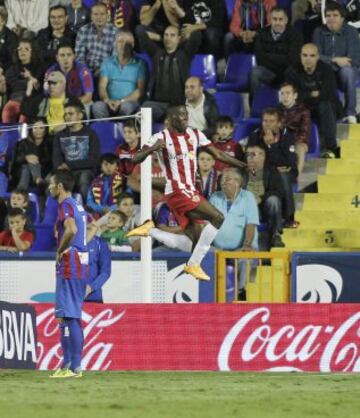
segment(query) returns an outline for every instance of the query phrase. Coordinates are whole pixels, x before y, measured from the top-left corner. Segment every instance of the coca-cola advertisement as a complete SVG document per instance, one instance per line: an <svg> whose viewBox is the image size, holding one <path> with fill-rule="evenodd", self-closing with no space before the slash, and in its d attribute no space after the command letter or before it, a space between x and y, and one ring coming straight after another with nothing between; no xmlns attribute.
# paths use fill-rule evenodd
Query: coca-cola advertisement
<svg viewBox="0 0 360 418"><path fill-rule="evenodd" d="M85 304L82 317L85 339L82 366L88 370L191 370L254 371L360 372L360 306L355 304L270 304L266 305L246 304ZM61 356L57 323L53 315L53 306L49 304L36 304L38 341L38 368L44 370L57 368L60 364Z"/></svg>

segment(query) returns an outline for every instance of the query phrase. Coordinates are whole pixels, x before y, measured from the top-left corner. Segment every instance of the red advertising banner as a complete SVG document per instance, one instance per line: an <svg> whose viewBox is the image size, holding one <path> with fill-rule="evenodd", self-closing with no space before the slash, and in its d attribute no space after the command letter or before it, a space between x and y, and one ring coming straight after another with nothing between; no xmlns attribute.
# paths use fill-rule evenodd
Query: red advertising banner
<svg viewBox="0 0 360 418"><path fill-rule="evenodd" d="M85 341L82 365L84 369L93 370L197 370L244 371L283 371L360 372L360 306L353 304L280 304L258 305L236 304L124 304L87 304L83 312L83 322ZM55 369L60 365L61 355L57 323L53 316L53 306L48 304L36 304L38 341L38 369Z"/></svg>

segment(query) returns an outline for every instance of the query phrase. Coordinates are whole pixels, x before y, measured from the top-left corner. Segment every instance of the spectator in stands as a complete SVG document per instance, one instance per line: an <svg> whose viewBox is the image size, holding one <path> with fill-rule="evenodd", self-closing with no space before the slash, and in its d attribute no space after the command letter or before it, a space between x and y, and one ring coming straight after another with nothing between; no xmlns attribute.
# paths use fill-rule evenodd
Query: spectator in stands
<svg viewBox="0 0 360 418"><path fill-rule="evenodd" d="M165 30L163 38L164 49L148 38L146 34L141 35L145 51L150 55L153 63L153 68L148 85L148 89L147 96L149 100L144 103L143 106L152 108L154 122L163 121L167 108L170 103L184 103L185 82L188 76L192 59L198 49L200 44L200 40L183 43L180 47L180 35L179 28L175 26L168 26Z"/></svg>
<svg viewBox="0 0 360 418"><path fill-rule="evenodd" d="M99 0L106 5L108 13L108 22L113 23L118 30L122 30L129 31L134 33L136 20L136 14L133 6L131 0Z"/></svg>
<svg viewBox="0 0 360 418"><path fill-rule="evenodd" d="M6 80L3 68L0 65L0 112L1 114L4 107L7 102L8 98L7 89Z"/></svg>
<svg viewBox="0 0 360 418"><path fill-rule="evenodd" d="M13 53L17 46L18 41L15 33L8 28L6 26L8 18L8 14L7 10L4 6L0 6L0 65L3 69L7 69L11 66Z"/></svg>
<svg viewBox="0 0 360 418"><path fill-rule="evenodd" d="M124 122L123 127L123 132L125 144L119 145L116 150L116 156L118 157L118 161L120 172L127 176L131 174L134 168L132 161L133 157L140 148L140 135L139 128L136 123L134 119L129 119Z"/></svg>
<svg viewBox="0 0 360 418"><path fill-rule="evenodd" d="M118 199L118 205L117 209L121 212L126 216L126 222L124 225L124 230L126 233L130 231L141 224L140 217L140 205L135 205L134 198L131 194L126 193L122 193ZM134 252L140 250L140 239L137 237L130 237L129 240Z"/></svg>
<svg viewBox="0 0 360 418"><path fill-rule="evenodd" d="M318 48L313 44L306 44L302 47L301 54L301 64L297 64L290 67L287 71L285 76L287 81L295 86L299 94L300 99L311 111L312 116L318 124L322 150L322 156L325 158L334 158L339 156L339 152L336 140L336 118L342 114L341 104L336 96L336 82L334 73L331 66L321 61L319 57Z"/></svg>
<svg viewBox="0 0 360 418"><path fill-rule="evenodd" d="M211 153L204 148L199 150L197 159L198 161L198 171L196 181L196 187L199 192L208 200L214 192L218 190L219 177L218 173L214 167L215 165L215 159Z"/></svg>
<svg viewBox="0 0 360 418"><path fill-rule="evenodd" d="M86 205L97 218L117 208L117 200L124 188L125 182L124 177L118 172L118 160L115 154L108 153L102 155L100 160L101 174L92 181L89 191L88 190Z"/></svg>
<svg viewBox="0 0 360 418"><path fill-rule="evenodd" d="M91 72L87 66L79 62L75 58L74 48L69 44L60 44L57 50L56 57L57 63L48 68L45 74L45 82L46 82L49 74L54 71L60 71L66 76L66 93L67 97L77 97L85 106L91 104L94 90L93 80Z"/></svg>
<svg viewBox="0 0 360 418"><path fill-rule="evenodd" d="M299 59L299 55L302 44L302 38L301 34L288 24L288 17L286 12L282 7L274 6L271 11L271 25L261 29L256 37L254 51L257 63L256 67L252 68L250 76L250 98L252 98L259 87L263 83L268 85L279 84L284 81L283 76L284 72L290 64L298 63Z"/></svg>
<svg viewBox="0 0 360 418"><path fill-rule="evenodd" d="M45 61L46 66L49 66L55 63L56 59L56 53L59 46L64 43L74 46L75 42L75 34L67 24L67 20L68 20L66 7L62 6L53 6L49 12L49 25L46 29L42 29L38 34L37 39L43 57Z"/></svg>
<svg viewBox="0 0 360 418"><path fill-rule="evenodd" d="M88 8L84 5L82 0L71 0L71 3L66 7L68 18L68 24L70 28L74 33L78 32L80 28L88 23L90 19L90 12Z"/></svg>
<svg viewBox="0 0 360 418"><path fill-rule="evenodd" d="M227 116L220 116L216 121L216 133L214 134L212 139L214 143L216 148L230 156L244 162L244 152L240 144L233 139L234 131L234 123L231 117ZM229 165L216 159L215 165L215 169L220 175L224 168L230 167Z"/></svg>
<svg viewBox="0 0 360 418"><path fill-rule="evenodd" d="M132 248L124 230L124 226L127 218L126 218L125 214L118 210L114 210L109 213L108 221L101 234L101 238L108 242L109 247L111 251L118 252L127 252L132 251Z"/></svg>
<svg viewBox="0 0 360 418"><path fill-rule="evenodd" d="M338 83L345 94L345 104L346 116L343 121L349 123L357 123L356 114L356 85L360 64L360 42L357 30L349 25L345 21L345 9L339 4L335 2L331 2L326 5L325 14L326 24L316 29L314 33L314 42L318 48L321 60L331 65L336 74Z"/></svg>
<svg viewBox="0 0 360 418"><path fill-rule="evenodd" d="M19 40L19 43L15 56L14 64L5 72L9 100L4 107L2 113L2 123L13 123L17 122L21 113L21 104L24 98L30 81L32 85L32 92L28 99L34 101L36 107L41 99L42 95L42 85L45 69L34 43L28 40ZM20 121L25 121L26 117L20 117Z"/></svg>
<svg viewBox="0 0 360 418"><path fill-rule="evenodd" d="M322 24L321 0L294 0L291 5L292 12L291 15L291 22L302 31L305 43L311 42L313 37L313 33L316 28Z"/></svg>
<svg viewBox="0 0 360 418"><path fill-rule="evenodd" d="M210 203L224 215L225 219L214 240L213 244L216 249L228 251L256 251L258 248L258 242L257 227L259 224L259 217L258 208L253 194L242 188L243 181L243 177L240 171L234 168L225 168L221 180L221 191L215 192L210 199ZM245 284L246 274L239 274L239 295L240 300L245 299Z"/></svg>
<svg viewBox="0 0 360 418"><path fill-rule="evenodd" d="M106 58L101 65L99 85L99 96L101 100L97 102L92 106L92 110L94 117L99 119L109 117L109 115L129 115L134 113L139 107L140 100L144 95L146 79L146 67L144 61L134 55L134 47L135 41L131 32L120 31L116 36L116 47L117 55Z"/></svg>
<svg viewBox="0 0 360 418"><path fill-rule="evenodd" d="M45 180L46 176L51 172L51 145L48 134L48 129L46 126L46 120L43 118L37 118L32 121L32 126L27 138L17 143L15 151L14 164L12 171L15 178L20 179L16 188L28 191L31 184L38 188L39 194L44 193Z"/></svg>
<svg viewBox="0 0 360 418"><path fill-rule="evenodd" d="M25 229L26 220L26 216L20 208L16 208L8 210L8 218L9 230L0 233L0 251L17 252L22 252L27 251L30 249L34 239L34 234L31 232Z"/></svg>
<svg viewBox="0 0 360 418"><path fill-rule="evenodd" d="M201 46L201 52L208 54L213 54L218 58L222 56L222 50L224 30L226 19L226 9L224 1L214 0L184 0L184 9L186 13L185 17L182 22L181 33L182 41L190 40L192 43L199 35L202 39Z"/></svg>
<svg viewBox="0 0 360 418"><path fill-rule="evenodd" d="M18 29L26 29L35 33L48 26L49 4L49 0L23 1L25 0L5 0L5 6L8 12L8 16L7 27L14 31Z"/></svg>
<svg viewBox="0 0 360 418"><path fill-rule="evenodd" d="M281 237L282 231L282 202L284 195L284 191L281 178L279 172L276 167L270 166L266 160L266 151L262 144L260 145L248 146L246 150L246 160L248 167L248 171L244 177L244 188L253 193L261 215L261 219L266 222L270 237L270 247L284 247Z"/></svg>
<svg viewBox="0 0 360 418"><path fill-rule="evenodd" d="M49 96L45 97L41 102L38 108L37 113L38 116L46 118L49 128L49 133L56 133L64 129L64 116L66 100L66 79L63 73L59 71L53 71L48 75L46 83Z"/></svg>
<svg viewBox="0 0 360 418"><path fill-rule="evenodd" d="M32 216L31 203L30 205L29 198L27 190L15 189L11 191L10 197L8 201L8 211L15 208L19 209L23 212L26 217L26 229L33 230L33 221L35 220ZM6 219L5 226L7 229L9 225Z"/></svg>
<svg viewBox="0 0 360 418"><path fill-rule="evenodd" d="M190 76L185 83L185 93L186 101L185 103L189 118L188 121L190 127L198 129L204 132L205 135L210 138L215 131L216 128L215 123L219 115L218 108L214 96L204 90L202 80L198 77Z"/></svg>
<svg viewBox="0 0 360 418"><path fill-rule="evenodd" d="M160 42L163 38L165 30L169 25L179 27L181 21L185 16L185 12L182 5L183 0L144 0L143 5L141 6L139 18L141 24L136 27L136 35L140 45L141 50L147 50L143 43L144 37L145 36L153 41Z"/></svg>
<svg viewBox="0 0 360 418"><path fill-rule="evenodd" d="M283 208L285 223L285 227L295 228L299 225L294 219L295 209L295 205L293 193L293 186L296 180L298 174L297 167L297 158L295 150L295 138L293 133L282 126L282 116L280 110L275 108L268 108L264 110L262 117L262 127L256 130L249 135L248 146L260 145L266 149L266 156L269 166L275 167L280 174L284 191Z"/></svg>
<svg viewBox="0 0 360 418"><path fill-rule="evenodd" d="M8 163L7 158L9 143L8 137L2 133L0 132L0 196L1 196L6 193L8 186Z"/></svg>
<svg viewBox="0 0 360 418"><path fill-rule="evenodd" d="M232 53L241 51L248 53L253 53L256 32L269 24L271 19L270 14L271 10L276 4L276 0L235 0L230 26L230 32L225 35L224 54L226 58Z"/></svg>
<svg viewBox="0 0 360 418"><path fill-rule="evenodd" d="M301 173L303 169L305 160L305 156L309 148L310 137L311 133L311 115L309 109L302 103L298 101L298 93L296 88L294 85L284 82L280 88L279 93L280 109L282 112L284 126L289 129L292 130L295 136L296 145L296 152L298 159L298 172Z"/></svg>
<svg viewBox="0 0 360 418"><path fill-rule="evenodd" d="M84 201L86 201L87 194L92 180L98 166L98 158L100 154L100 146L98 138L95 132L83 124L82 120L84 116L85 111L81 102L77 100L70 100L66 103L64 117L66 122L68 123L65 129L56 134L53 145L53 169L67 169L71 170L75 178L75 191L80 192Z"/></svg>
<svg viewBox="0 0 360 418"><path fill-rule="evenodd" d="M111 276L111 253L107 242L101 237L94 236L87 244L89 255L89 276L85 293L85 302L96 302L101 303L103 302L102 289L103 286Z"/></svg>
<svg viewBox="0 0 360 418"><path fill-rule="evenodd" d="M100 67L104 59L112 54L114 47L115 37L117 30L113 24L107 22L107 9L105 5L97 2L91 9L91 22L81 27L77 34L76 41L75 51L78 61L88 66L95 77L99 76Z"/></svg>

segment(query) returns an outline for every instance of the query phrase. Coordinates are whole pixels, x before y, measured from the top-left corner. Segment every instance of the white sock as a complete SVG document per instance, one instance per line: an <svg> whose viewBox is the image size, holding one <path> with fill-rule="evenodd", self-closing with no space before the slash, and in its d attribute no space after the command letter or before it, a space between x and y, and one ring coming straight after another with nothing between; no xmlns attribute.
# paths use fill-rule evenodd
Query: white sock
<svg viewBox="0 0 360 418"><path fill-rule="evenodd" d="M190 258L187 265L200 264L202 260L210 248L210 246L214 239L218 231L218 229L214 227L211 223L208 223L203 229L200 236L198 241Z"/></svg>
<svg viewBox="0 0 360 418"><path fill-rule="evenodd" d="M157 228L152 228L149 235L165 245L170 248L178 249L185 252L191 252L192 246L192 241L185 235L178 234L166 232L161 230Z"/></svg>

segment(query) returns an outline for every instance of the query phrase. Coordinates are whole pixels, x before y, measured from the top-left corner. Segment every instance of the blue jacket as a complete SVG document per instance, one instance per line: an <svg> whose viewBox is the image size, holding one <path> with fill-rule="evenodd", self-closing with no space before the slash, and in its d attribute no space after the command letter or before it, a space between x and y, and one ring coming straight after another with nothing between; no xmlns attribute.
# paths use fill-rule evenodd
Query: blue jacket
<svg viewBox="0 0 360 418"><path fill-rule="evenodd" d="M348 24L344 23L340 31L335 33L329 30L325 24L316 28L314 34L314 42L318 47L321 60L331 65L335 71L340 68L335 64L330 63L333 57L343 57L345 56L351 58L353 67L360 67L360 41L358 33L356 29Z"/></svg>
<svg viewBox="0 0 360 418"><path fill-rule="evenodd" d="M93 302L102 302L102 287L105 283L110 277L111 273L111 253L108 246L107 242L103 239L99 237L95 236L88 244L89 260L89 278L87 284L89 284L93 290L84 301Z"/></svg>

